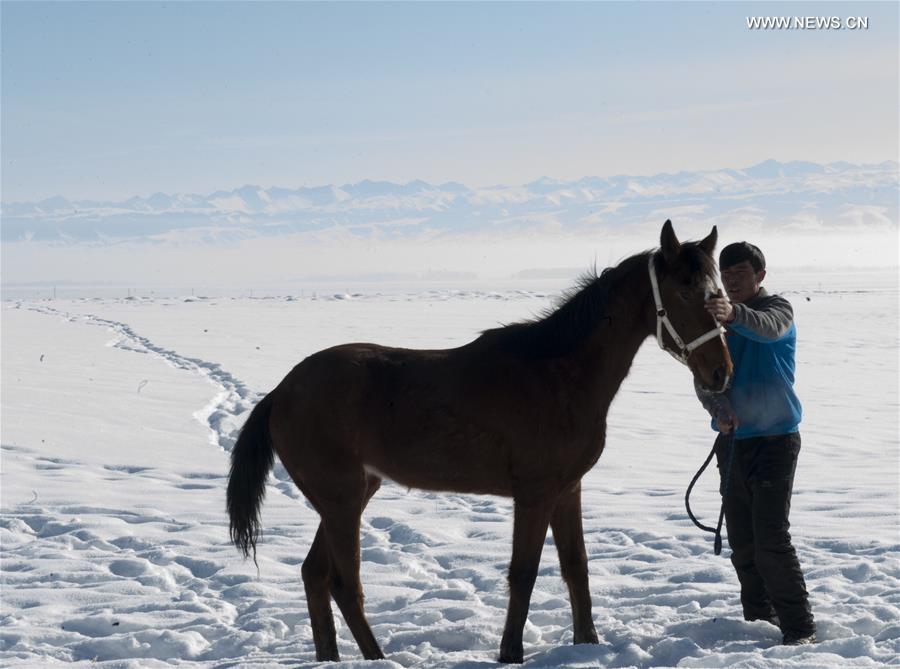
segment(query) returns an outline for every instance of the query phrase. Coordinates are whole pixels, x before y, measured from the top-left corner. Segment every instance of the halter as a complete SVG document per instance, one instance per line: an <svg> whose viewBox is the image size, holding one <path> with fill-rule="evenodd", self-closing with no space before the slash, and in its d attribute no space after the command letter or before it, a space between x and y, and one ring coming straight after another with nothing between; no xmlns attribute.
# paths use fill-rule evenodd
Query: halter
<svg viewBox="0 0 900 669"><path fill-rule="evenodd" d="M648 266L650 280L655 304L657 319L657 327L656 338L661 349L669 353L680 362L686 365L691 353L700 346L710 340L725 333L725 328L717 322L717 327L696 338L686 345L677 333L668 316L666 310L663 306L654 264L655 253L651 253L649 257ZM663 342L662 330L664 324L672 339L679 348L677 353L666 347Z"/></svg>

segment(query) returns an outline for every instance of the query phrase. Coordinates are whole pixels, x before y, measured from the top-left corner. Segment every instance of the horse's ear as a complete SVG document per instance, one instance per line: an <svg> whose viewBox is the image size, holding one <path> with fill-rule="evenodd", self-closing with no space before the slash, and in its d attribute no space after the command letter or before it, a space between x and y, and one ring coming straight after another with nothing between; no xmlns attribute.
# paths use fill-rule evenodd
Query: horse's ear
<svg viewBox="0 0 900 669"><path fill-rule="evenodd" d="M672 262L677 256L680 249L681 245L675 234L671 221L667 219L662 229L660 243L661 249L664 259L668 262Z"/></svg>
<svg viewBox="0 0 900 669"><path fill-rule="evenodd" d="M699 246L711 257L713 257L713 253L715 249L717 241L717 227L713 226L712 230L708 236L699 242Z"/></svg>

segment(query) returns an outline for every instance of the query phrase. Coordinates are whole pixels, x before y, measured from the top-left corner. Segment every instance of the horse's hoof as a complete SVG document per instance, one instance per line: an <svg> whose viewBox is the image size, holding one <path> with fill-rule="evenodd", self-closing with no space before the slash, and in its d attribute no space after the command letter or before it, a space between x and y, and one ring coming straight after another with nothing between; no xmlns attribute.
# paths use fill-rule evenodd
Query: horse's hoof
<svg viewBox="0 0 900 669"><path fill-rule="evenodd" d="M595 629L591 629L586 633L577 635L574 639L573 643L576 645L585 644L599 644L599 641L597 633Z"/></svg>
<svg viewBox="0 0 900 669"><path fill-rule="evenodd" d="M523 653L501 653L499 660L500 663L509 664L522 664L524 661Z"/></svg>
<svg viewBox="0 0 900 669"><path fill-rule="evenodd" d="M325 651L321 653L319 652L316 653L316 662L339 662L340 658L337 649L332 650L334 651Z"/></svg>

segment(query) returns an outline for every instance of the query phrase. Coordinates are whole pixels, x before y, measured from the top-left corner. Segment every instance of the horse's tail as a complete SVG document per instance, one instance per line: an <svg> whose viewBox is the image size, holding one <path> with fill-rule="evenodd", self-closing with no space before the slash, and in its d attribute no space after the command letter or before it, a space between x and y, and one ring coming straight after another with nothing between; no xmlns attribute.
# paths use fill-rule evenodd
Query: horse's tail
<svg viewBox="0 0 900 669"><path fill-rule="evenodd" d="M256 543L260 533L259 511L266 492L266 480L274 464L274 452L268 425L272 406L272 397L270 393L257 404L242 428L231 454L231 465L227 493L227 508L230 520L230 535L232 543L248 558L251 550L256 563Z"/></svg>

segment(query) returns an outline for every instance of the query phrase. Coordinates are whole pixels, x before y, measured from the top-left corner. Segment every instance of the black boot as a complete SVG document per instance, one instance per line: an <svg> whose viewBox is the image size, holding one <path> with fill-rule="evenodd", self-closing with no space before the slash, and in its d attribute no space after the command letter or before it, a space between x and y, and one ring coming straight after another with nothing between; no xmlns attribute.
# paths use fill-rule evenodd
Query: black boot
<svg viewBox="0 0 900 669"><path fill-rule="evenodd" d="M798 646L818 643L815 631L811 632L785 632L783 638L782 645L791 646Z"/></svg>

